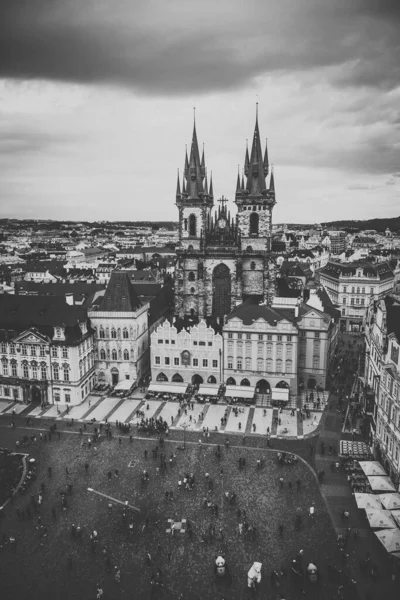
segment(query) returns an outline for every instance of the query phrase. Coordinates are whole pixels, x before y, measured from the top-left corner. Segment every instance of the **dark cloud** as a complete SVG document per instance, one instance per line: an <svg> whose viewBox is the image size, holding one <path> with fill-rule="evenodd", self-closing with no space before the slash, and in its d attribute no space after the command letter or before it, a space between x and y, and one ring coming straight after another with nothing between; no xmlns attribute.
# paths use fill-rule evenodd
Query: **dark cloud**
<svg viewBox="0 0 400 600"><path fill-rule="evenodd" d="M116 83L132 87L141 93L178 95L230 89L244 85L260 74L277 70L287 72L313 69L326 66L342 66L336 82L346 85L350 84L389 88L396 86L400 80L399 2L395 0L272 0L228 0L193 2L185 0L104 0L100 3L96 0L2 0L0 4L0 77L46 79L63 81Z"/></svg>

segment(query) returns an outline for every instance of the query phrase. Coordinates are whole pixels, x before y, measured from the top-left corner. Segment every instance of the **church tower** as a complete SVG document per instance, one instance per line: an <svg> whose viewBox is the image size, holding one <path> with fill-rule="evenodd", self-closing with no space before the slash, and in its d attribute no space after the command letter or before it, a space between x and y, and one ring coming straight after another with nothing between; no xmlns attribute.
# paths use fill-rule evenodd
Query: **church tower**
<svg viewBox="0 0 400 600"><path fill-rule="evenodd" d="M206 223L211 210L214 204L213 199L212 180L210 183L210 190L208 187L207 174L205 164L204 148L200 159L196 129L196 124L194 123L190 155L188 160L187 149L185 155L185 164L183 172L182 185L181 190L179 174L177 184L176 202L179 212L179 241L181 249L187 249L191 247L195 250L200 250L200 240L204 232Z"/></svg>
<svg viewBox="0 0 400 600"><path fill-rule="evenodd" d="M238 210L237 221L241 236L243 287L243 297L261 295L264 300L268 300L271 275L268 256L271 250L272 222L272 210L276 202L274 176L272 168L270 172L267 144L263 156L258 121L258 107L257 105L256 120L250 157L248 147L245 154L244 173L241 180L238 172L236 188L235 201Z"/></svg>

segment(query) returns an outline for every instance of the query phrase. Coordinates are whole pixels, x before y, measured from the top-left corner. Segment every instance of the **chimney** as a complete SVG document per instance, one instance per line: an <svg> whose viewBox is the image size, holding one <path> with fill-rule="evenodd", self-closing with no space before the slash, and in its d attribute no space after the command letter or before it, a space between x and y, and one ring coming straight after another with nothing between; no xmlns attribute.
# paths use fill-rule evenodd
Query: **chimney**
<svg viewBox="0 0 400 600"><path fill-rule="evenodd" d="M65 294L66 301L68 305L73 306L74 304L74 300L73 293L69 293Z"/></svg>

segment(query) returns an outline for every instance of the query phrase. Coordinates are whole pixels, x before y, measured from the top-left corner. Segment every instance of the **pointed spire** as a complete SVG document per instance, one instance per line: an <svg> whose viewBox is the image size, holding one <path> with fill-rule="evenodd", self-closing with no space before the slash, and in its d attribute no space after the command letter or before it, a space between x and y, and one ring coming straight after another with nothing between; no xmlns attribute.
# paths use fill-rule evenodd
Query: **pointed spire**
<svg viewBox="0 0 400 600"><path fill-rule="evenodd" d="M264 165L264 172L265 176L267 176L269 171L269 163L268 152L267 139L266 137L266 141L264 157L263 163Z"/></svg>
<svg viewBox="0 0 400 600"><path fill-rule="evenodd" d="M213 197L213 187L212 176L212 172L211 170L210 182L209 195L212 199Z"/></svg>
<svg viewBox="0 0 400 600"><path fill-rule="evenodd" d="M204 142L203 144L202 156L201 163L201 167L205 168L205 159L204 146Z"/></svg>
<svg viewBox="0 0 400 600"><path fill-rule="evenodd" d="M187 149L187 145L185 145L185 161L184 174L186 178L188 175L189 165Z"/></svg>
<svg viewBox="0 0 400 600"><path fill-rule="evenodd" d="M240 192L241 188L240 181L239 164L238 166L238 172L237 179L236 192Z"/></svg>
<svg viewBox="0 0 400 600"><path fill-rule="evenodd" d="M207 173L207 171L205 175L204 188L204 192L207 196L208 194L208 186Z"/></svg>
<svg viewBox="0 0 400 600"><path fill-rule="evenodd" d="M183 176L182 181L182 194L185 194L186 192L185 179Z"/></svg>
<svg viewBox="0 0 400 600"><path fill-rule="evenodd" d="M258 120L258 104L257 102L256 119L253 140L250 158L250 164L248 169L246 190L252 195L258 196L262 194L266 187L263 158L262 154Z"/></svg>
<svg viewBox="0 0 400 600"><path fill-rule="evenodd" d="M181 195L180 183L179 170L178 168L177 181L177 186L176 195L177 197Z"/></svg>
<svg viewBox="0 0 400 600"><path fill-rule="evenodd" d="M275 189L274 176L274 172L273 167L272 165L271 172L271 176L270 180L269 191L274 193L275 195Z"/></svg>
<svg viewBox="0 0 400 600"><path fill-rule="evenodd" d="M241 189L243 190L245 189L244 176L244 168L242 171Z"/></svg>
<svg viewBox="0 0 400 600"><path fill-rule="evenodd" d="M248 139L246 139L246 149L244 166L244 170L246 177L248 174L249 164L250 162L248 148Z"/></svg>

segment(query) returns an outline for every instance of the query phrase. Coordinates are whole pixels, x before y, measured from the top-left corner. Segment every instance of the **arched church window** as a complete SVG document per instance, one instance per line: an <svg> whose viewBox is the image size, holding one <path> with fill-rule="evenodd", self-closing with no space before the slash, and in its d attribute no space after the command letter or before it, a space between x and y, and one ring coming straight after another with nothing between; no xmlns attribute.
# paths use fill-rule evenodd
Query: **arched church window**
<svg viewBox="0 0 400 600"><path fill-rule="evenodd" d="M189 271L188 280L192 282L193 281L195 281L195 274L194 272L190 272Z"/></svg>
<svg viewBox="0 0 400 600"><path fill-rule="evenodd" d="M247 246L246 251L250 252L254 251L253 250L252 246Z"/></svg>
<svg viewBox="0 0 400 600"><path fill-rule="evenodd" d="M251 270L255 270L256 266L255 262L253 260L250 264L250 266Z"/></svg>
<svg viewBox="0 0 400 600"><path fill-rule="evenodd" d="M187 231L188 227L188 220L186 219L184 219L184 230Z"/></svg>
<svg viewBox="0 0 400 600"><path fill-rule="evenodd" d="M191 236L195 237L196 235L196 216L193 214L192 213L189 217L189 236Z"/></svg>
<svg viewBox="0 0 400 600"><path fill-rule="evenodd" d="M190 293L193 294L195 293L195 288L193 287L190 288Z"/></svg>
<svg viewBox="0 0 400 600"><path fill-rule="evenodd" d="M259 231L259 216L257 213L253 212L250 216L250 234L258 235Z"/></svg>
<svg viewBox="0 0 400 600"><path fill-rule="evenodd" d="M188 248L189 251L193 251L194 247L193 249L193 245L189 245Z"/></svg>

